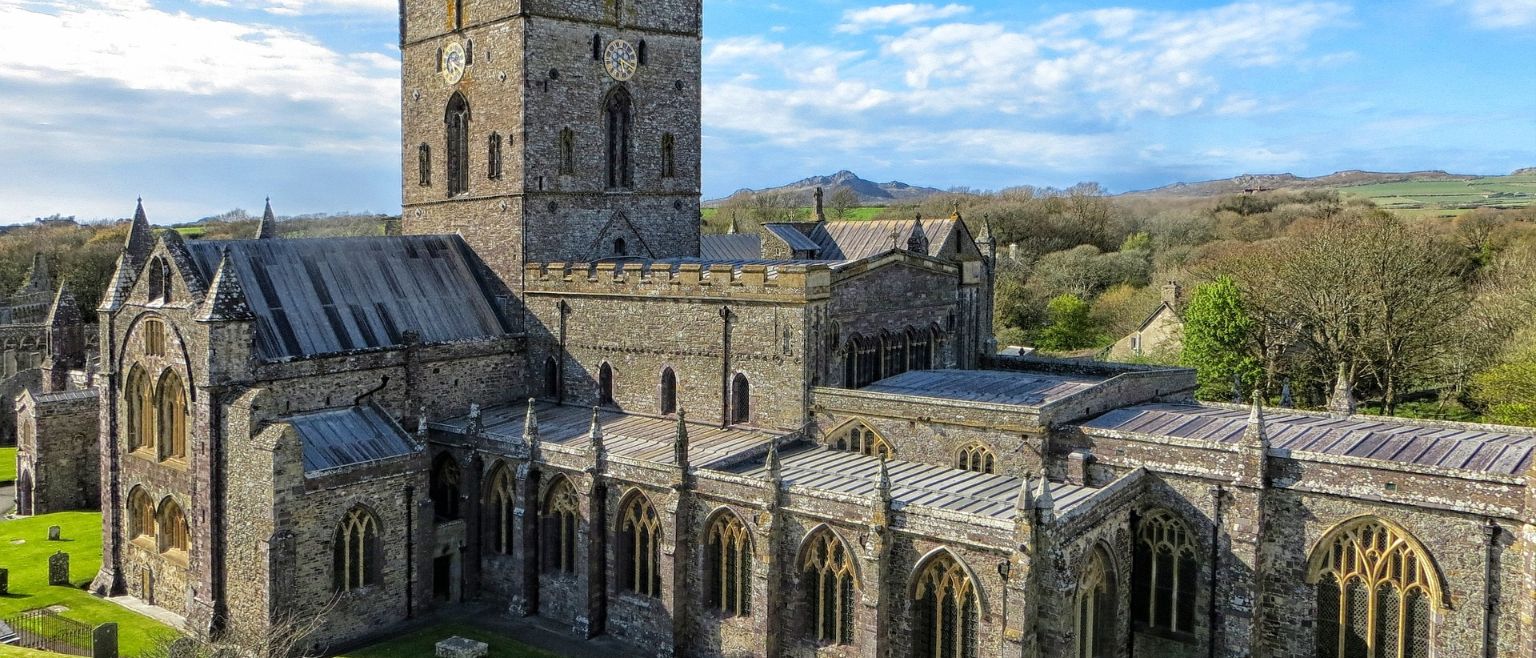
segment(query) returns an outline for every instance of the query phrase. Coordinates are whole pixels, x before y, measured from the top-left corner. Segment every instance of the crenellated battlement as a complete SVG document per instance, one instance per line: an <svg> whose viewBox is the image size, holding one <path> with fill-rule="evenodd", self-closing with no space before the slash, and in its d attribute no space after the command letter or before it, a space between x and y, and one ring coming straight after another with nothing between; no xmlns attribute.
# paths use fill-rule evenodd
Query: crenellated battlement
<svg viewBox="0 0 1536 658"><path fill-rule="evenodd" d="M829 296L832 278L830 265L800 263L758 264L658 261L631 262L606 261L594 263L529 263L525 269L526 291L530 294L596 294L603 295L693 297L803 301L824 298Z"/></svg>

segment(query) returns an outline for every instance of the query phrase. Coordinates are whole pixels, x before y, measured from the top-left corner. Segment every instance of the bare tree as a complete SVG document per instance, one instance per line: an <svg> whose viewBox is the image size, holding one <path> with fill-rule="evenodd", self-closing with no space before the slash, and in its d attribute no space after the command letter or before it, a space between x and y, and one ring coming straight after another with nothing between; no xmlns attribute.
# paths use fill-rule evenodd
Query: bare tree
<svg viewBox="0 0 1536 658"><path fill-rule="evenodd" d="M247 628L230 631L214 639L200 639L173 635L161 638L157 644L141 654L141 658L320 658L325 655L325 647L312 638L327 625L331 613L339 603L339 596L331 598L320 610L308 611L284 610L274 615L269 626L264 629Z"/></svg>
<svg viewBox="0 0 1536 658"><path fill-rule="evenodd" d="M838 220L846 219L853 209L860 206L860 200L858 194L848 187L838 187L832 194L828 202L829 209L834 218Z"/></svg>

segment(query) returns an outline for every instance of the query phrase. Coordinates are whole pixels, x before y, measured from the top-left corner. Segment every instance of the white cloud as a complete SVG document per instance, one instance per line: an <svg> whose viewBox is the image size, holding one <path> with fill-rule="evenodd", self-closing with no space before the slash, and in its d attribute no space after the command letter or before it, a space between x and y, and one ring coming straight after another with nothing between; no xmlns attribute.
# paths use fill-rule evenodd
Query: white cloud
<svg viewBox="0 0 1536 658"><path fill-rule="evenodd" d="M221 7L235 7L260 10L276 15L289 16L331 13L342 13L353 14L376 13L393 14L398 12L398 3L394 0L194 0L197 4Z"/></svg>
<svg viewBox="0 0 1536 658"><path fill-rule="evenodd" d="M942 6L931 4L902 3L845 11L842 22L837 28L838 32L857 34L869 29L895 25L911 25L956 17L971 12L971 7L952 3Z"/></svg>
<svg viewBox="0 0 1536 658"><path fill-rule="evenodd" d="M1476 26L1487 29L1515 29L1536 26L1536 0L1461 0L1453 4L1464 7Z"/></svg>

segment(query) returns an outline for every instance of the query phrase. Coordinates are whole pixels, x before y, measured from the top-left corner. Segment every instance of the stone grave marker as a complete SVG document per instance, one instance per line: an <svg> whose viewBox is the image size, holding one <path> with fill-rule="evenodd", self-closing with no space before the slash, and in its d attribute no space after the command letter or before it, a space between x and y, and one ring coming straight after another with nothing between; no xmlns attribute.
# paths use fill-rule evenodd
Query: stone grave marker
<svg viewBox="0 0 1536 658"><path fill-rule="evenodd" d="M118 628L116 623L106 623L96 627L92 634L91 658L119 658L118 635Z"/></svg>
<svg viewBox="0 0 1536 658"><path fill-rule="evenodd" d="M56 525L48 527L48 541L61 541L61 527Z"/></svg>
<svg viewBox="0 0 1536 658"><path fill-rule="evenodd" d="M456 636L438 642L435 647L436 658L485 658L489 652L489 646L485 643Z"/></svg>
<svg viewBox="0 0 1536 658"><path fill-rule="evenodd" d="M69 570L69 564L70 558L69 554L62 551L59 551L52 555L49 559L48 584L52 586L70 586Z"/></svg>
<svg viewBox="0 0 1536 658"><path fill-rule="evenodd" d="M4 596L8 594L8 569L4 568L0 568L0 596Z"/></svg>

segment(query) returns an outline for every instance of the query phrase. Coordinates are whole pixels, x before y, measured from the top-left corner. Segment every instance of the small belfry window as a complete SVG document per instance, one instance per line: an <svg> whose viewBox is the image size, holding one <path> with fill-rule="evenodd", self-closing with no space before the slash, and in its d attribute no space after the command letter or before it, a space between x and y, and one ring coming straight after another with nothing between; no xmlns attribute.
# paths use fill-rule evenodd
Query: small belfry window
<svg viewBox="0 0 1536 658"><path fill-rule="evenodd" d="M659 395L660 401L660 414L669 415L677 413L677 378L672 368L668 367L662 370Z"/></svg>
<svg viewBox="0 0 1536 658"><path fill-rule="evenodd" d="M628 257L627 241L623 238L616 238L613 243L613 254L617 257Z"/></svg>
<svg viewBox="0 0 1536 658"><path fill-rule="evenodd" d="M488 178L491 180L500 180L503 176L502 149L503 138L499 133L493 132L488 138L487 148L488 154L487 164L488 172Z"/></svg>
<svg viewBox="0 0 1536 658"><path fill-rule="evenodd" d="M828 444L833 449L860 453L864 455L889 459L894 458L894 451L885 439L861 421L854 421L844 425L831 434Z"/></svg>
<svg viewBox="0 0 1536 658"><path fill-rule="evenodd" d="M709 527L706 543L706 575L709 584L708 603L729 616L743 616L750 613L751 603L751 576L753 559L749 532L740 518L733 513L727 512L719 515Z"/></svg>
<svg viewBox="0 0 1536 658"><path fill-rule="evenodd" d="M855 587L855 573L851 556L845 544L830 530L823 527L808 539L805 556L801 565L803 590L807 596L807 609L811 616L807 628L811 639L820 644L844 645L853 643Z"/></svg>
<svg viewBox="0 0 1536 658"><path fill-rule="evenodd" d="M606 362L600 365L598 376L598 404L606 406L610 406L615 404L614 390L614 373L611 365Z"/></svg>
<svg viewBox="0 0 1536 658"><path fill-rule="evenodd" d="M511 555L514 545L515 511L516 507L514 478L510 470L504 465L500 465L493 470L486 501L494 552L501 555Z"/></svg>
<svg viewBox="0 0 1536 658"><path fill-rule="evenodd" d="M575 488L567 479L561 478L551 485L542 507L540 533L544 572L574 574L576 567L576 551L579 523L581 519L579 502Z"/></svg>
<svg viewBox="0 0 1536 658"><path fill-rule="evenodd" d="M432 183L431 154L431 147L424 143L419 145L418 152L419 187L430 187Z"/></svg>
<svg viewBox="0 0 1536 658"><path fill-rule="evenodd" d="M642 495L634 494L622 509L619 519L617 552L619 556L618 573L622 587L626 590L648 597L659 597L661 593L660 554L661 530L659 516L649 501Z"/></svg>
<svg viewBox="0 0 1536 658"><path fill-rule="evenodd" d="M1309 570L1309 582L1315 583L1318 613L1316 655L1320 658L1425 658L1431 657L1434 616L1442 590L1432 557L1404 530L1374 517L1361 517L1334 529L1315 547Z"/></svg>
<svg viewBox="0 0 1536 658"><path fill-rule="evenodd" d="M462 94L455 93L450 99L445 112L446 146L447 194L451 197L469 192L469 133L470 111L469 104Z"/></svg>
<svg viewBox="0 0 1536 658"><path fill-rule="evenodd" d="M575 132L568 127L561 130L559 141L559 175L575 175Z"/></svg>
<svg viewBox="0 0 1536 658"><path fill-rule="evenodd" d="M979 443L975 443L964 447L959 451L957 461L957 468L974 472L988 474L995 474L995 457L992 451L985 445Z"/></svg>
<svg viewBox="0 0 1536 658"><path fill-rule="evenodd" d="M171 269L163 258L155 257L150 262L147 273L148 301L153 302L169 302L171 297Z"/></svg>
<svg viewBox="0 0 1536 658"><path fill-rule="evenodd" d="M380 557L380 528L374 516L365 509L357 508L349 512L338 528L333 543L333 572L335 576L335 587L337 591L349 591L379 583L381 570Z"/></svg>
<svg viewBox="0 0 1536 658"><path fill-rule="evenodd" d="M672 178L676 176L676 155L675 136L671 133L665 133L662 138L661 159L662 178Z"/></svg>
<svg viewBox="0 0 1536 658"><path fill-rule="evenodd" d="M163 459L182 461L187 459L187 392L179 375L174 370L166 370L162 375L155 391L156 403L156 427L158 432L157 441L160 450L159 457Z"/></svg>
<svg viewBox="0 0 1536 658"><path fill-rule="evenodd" d="M746 375L739 373L732 379L731 393L730 420L731 424L748 424L751 419L751 408L752 400L750 383Z"/></svg>
<svg viewBox="0 0 1536 658"><path fill-rule="evenodd" d="M1156 508L1137 520L1132 570L1132 620L1143 626L1185 633L1194 632L1195 600L1199 567L1191 534L1186 526L1169 511Z"/></svg>
<svg viewBox="0 0 1536 658"><path fill-rule="evenodd" d="M633 175L631 158L632 144L633 104L629 93L621 86L610 93L604 107L604 119L607 137L607 167L606 186L611 189L630 189L633 185Z"/></svg>
<svg viewBox="0 0 1536 658"><path fill-rule="evenodd" d="M979 612L979 604L975 586L958 561L948 554L941 554L930 561L918 577L914 591L914 613L913 627L916 650L914 655L920 658L974 658L977 654L977 631Z"/></svg>

